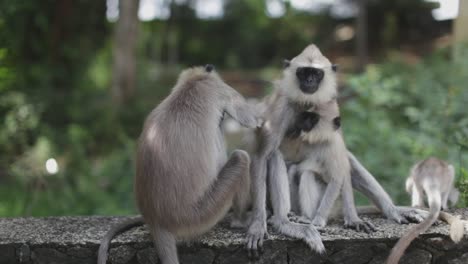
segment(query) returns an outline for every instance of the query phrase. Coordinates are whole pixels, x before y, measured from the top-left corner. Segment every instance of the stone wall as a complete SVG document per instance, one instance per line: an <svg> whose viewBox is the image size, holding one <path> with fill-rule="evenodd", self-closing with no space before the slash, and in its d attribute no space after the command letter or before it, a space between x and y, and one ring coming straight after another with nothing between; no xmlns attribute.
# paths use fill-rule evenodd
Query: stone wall
<svg viewBox="0 0 468 264"><path fill-rule="evenodd" d="M243 248L243 232L227 229L225 224L220 224L212 231L190 243L182 242L178 247L181 264L206 264L262 263L283 264L321 263L348 263L352 264L369 263L383 263L391 248L397 240L410 226L406 225L397 225L386 219L362 217L373 222L380 230L371 234L360 233L341 228L342 221L333 222L321 232L328 254L321 256L313 253L301 242L278 235L270 230L270 239L265 242L265 251L259 261L249 261ZM100 240L111 226L125 219L125 217L108 217L93 216L89 217L56 217L34 218L0 218L0 264L27 263L61 264L96 263L96 255ZM468 263L468 237L458 244L454 244L448 237L448 226L443 223L428 229L430 230L413 243L400 263L435 263L464 264ZM158 263L153 250L150 236L144 226L130 230L114 239L111 246L109 263L117 264L136 263ZM453 212L464 215L463 219L468 219L468 209L460 209Z"/></svg>

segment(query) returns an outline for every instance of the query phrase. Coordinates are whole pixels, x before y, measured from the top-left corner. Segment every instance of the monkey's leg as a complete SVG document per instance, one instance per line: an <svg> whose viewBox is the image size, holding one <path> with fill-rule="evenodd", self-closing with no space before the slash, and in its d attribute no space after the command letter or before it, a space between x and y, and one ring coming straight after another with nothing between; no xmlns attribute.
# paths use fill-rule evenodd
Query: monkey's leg
<svg viewBox="0 0 468 264"><path fill-rule="evenodd" d="M361 230L367 233L373 232L377 230L373 224L367 221L364 221L359 218L356 210L354 196L350 176L347 176L344 180L342 192L343 207L344 221L345 221L344 226L348 228L354 229L359 232Z"/></svg>
<svg viewBox="0 0 468 264"><path fill-rule="evenodd" d="M352 187L362 193L372 201L383 213L387 218L401 224L407 224L409 220L416 222L420 222L420 220L424 218L418 211L412 210L398 210L387 193L385 191L372 175L366 170L352 153L348 150L348 156L351 166L351 177Z"/></svg>
<svg viewBox="0 0 468 264"><path fill-rule="evenodd" d="M305 216L310 219L314 218L320 202L320 199L323 195L323 190L326 188L320 184L317 180L316 176L313 172L309 171L304 171L301 176L301 179L299 185L299 203L301 211L301 215Z"/></svg>
<svg viewBox="0 0 468 264"><path fill-rule="evenodd" d="M247 215L247 207L250 200L250 173L251 172L247 171L248 177L243 178L243 180L240 185L241 187L239 191L236 194L233 201L233 218L231 222L231 228L246 228L249 222L249 219Z"/></svg>
<svg viewBox="0 0 468 264"><path fill-rule="evenodd" d="M266 156L256 154L252 156L251 169L252 182L251 189L251 193L253 205L252 212L252 220L247 232L246 247L250 258L254 253L254 257L258 257L258 253L257 249L263 247L263 240L268 236L266 224L266 192L267 160Z"/></svg>
<svg viewBox="0 0 468 264"><path fill-rule="evenodd" d="M415 184L413 184L412 189L412 207L424 207L423 194L423 190L420 188Z"/></svg>
<svg viewBox="0 0 468 264"><path fill-rule="evenodd" d="M311 218L306 217L305 215L301 213L300 204L300 199L299 188L301 180L301 174L298 169L298 165L294 164L290 165L286 164L288 171L288 177L290 193L291 209L288 215L289 220L296 223L311 224Z"/></svg>
<svg viewBox="0 0 468 264"><path fill-rule="evenodd" d="M277 231L285 235L304 240L312 250L321 253L325 251L320 235L313 225L294 223L290 222L287 215L290 209L289 186L285 163L281 154L279 151L275 151L268 162L269 184L269 189L273 211L273 215L270 220L270 222Z"/></svg>
<svg viewBox="0 0 468 264"><path fill-rule="evenodd" d="M238 191L242 188L241 184L245 182L248 176L250 159L247 153L241 150L235 150L232 154L230 158L219 172L218 176L209 189L203 195L199 200L195 201L193 205L185 208L178 214L180 225L172 228L176 233L170 233L166 228L158 226L153 226L153 236L155 240L155 246L159 256L163 264L178 264L175 236L188 237L200 234L206 231L222 219L231 205L234 197Z"/></svg>
<svg viewBox="0 0 468 264"><path fill-rule="evenodd" d="M250 163L249 155L244 150L234 150L231 156L219 173L218 176L211 186L198 201L194 203L193 210L184 213L185 218L189 221L188 224L193 224L196 229L197 225L204 226L208 225L207 229L212 225L216 224L226 213L233 202L234 197L244 188L246 187L242 185L248 182ZM244 203L241 207L245 205Z"/></svg>
<svg viewBox="0 0 468 264"><path fill-rule="evenodd" d="M291 207L291 211L295 213L299 213L299 204L298 189L299 185L300 177L297 166L296 164L292 164L288 166L287 167L288 178L290 193Z"/></svg>
<svg viewBox="0 0 468 264"><path fill-rule="evenodd" d="M444 210L448 209L448 204L447 206L448 200L449 192L444 192L440 195L442 195L442 202L441 207L442 205L442 210Z"/></svg>
<svg viewBox="0 0 468 264"><path fill-rule="evenodd" d="M342 186L342 179L338 176L333 176L327 186L324 194L321 200L320 205L318 209L312 222L314 226L318 227L322 227L326 226L327 221L334 204L336 200L340 194Z"/></svg>
<svg viewBox="0 0 468 264"><path fill-rule="evenodd" d="M444 210L448 209L448 202L450 194L452 191L454 187L451 187L447 189L441 194L442 198L442 210ZM449 185L447 186L454 186L454 181L455 177L454 173L454 169L452 165L449 165L448 167Z"/></svg>

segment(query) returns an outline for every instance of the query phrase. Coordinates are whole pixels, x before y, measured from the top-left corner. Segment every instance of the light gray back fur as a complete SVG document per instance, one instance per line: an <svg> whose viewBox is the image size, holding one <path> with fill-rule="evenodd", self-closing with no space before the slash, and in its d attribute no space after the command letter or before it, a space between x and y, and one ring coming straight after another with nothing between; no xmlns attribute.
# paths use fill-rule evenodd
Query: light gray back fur
<svg viewBox="0 0 468 264"><path fill-rule="evenodd" d="M407 180L406 185L407 191L412 194L412 206L424 206L424 195L430 196L433 192L427 193L427 191L434 191L434 193L440 193L441 197L442 208L447 208L447 201L452 192L457 192L453 185L455 176L454 175L454 170L453 166L444 161L433 157L429 158L419 162L412 167L410 175Z"/></svg>
<svg viewBox="0 0 468 264"><path fill-rule="evenodd" d="M399 240L393 248L386 262L388 264L397 264L407 248L414 239L420 234L426 231L438 218L440 213L441 207L446 207L447 198L453 186L454 175L452 166L445 162L437 158L432 157L417 163L411 170L411 174L410 175L411 181L406 184L408 188L411 187L413 206L424 206L423 198L425 193L427 197L430 213L428 217L421 223L413 227L408 231ZM463 225L458 225L463 232Z"/></svg>

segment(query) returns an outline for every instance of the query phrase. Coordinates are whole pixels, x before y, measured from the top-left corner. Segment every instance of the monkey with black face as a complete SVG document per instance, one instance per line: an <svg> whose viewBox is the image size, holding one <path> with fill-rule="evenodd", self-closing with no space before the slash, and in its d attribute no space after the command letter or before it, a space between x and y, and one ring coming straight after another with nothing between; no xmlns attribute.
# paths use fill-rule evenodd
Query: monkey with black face
<svg viewBox="0 0 468 264"><path fill-rule="evenodd" d="M225 114L229 115L243 126L254 128L260 126L261 120L252 107L245 102L244 98L231 87L224 83L211 66L190 68L182 72L170 95L159 104L147 117L138 144L136 164L135 191L136 201L145 223L149 226L159 258L163 264L178 264L176 238L190 238L208 230L224 216L234 202L235 212L244 213L248 195L250 158L245 151L235 150L228 159L227 155L221 123ZM131 226L137 225L141 218L137 218L113 228L103 240L99 251L98 264L106 263L108 245L113 235Z"/></svg>
<svg viewBox="0 0 468 264"><path fill-rule="evenodd" d="M288 141L287 132L294 129L296 117L314 107L335 101L337 96L335 68L326 57L324 57L315 45L309 45L305 50L291 61L286 63L282 78L275 82L275 91L265 102L264 112L265 124L257 133L256 150L251 154L252 159L251 168L253 207L253 218L248 231L247 248L255 252L263 244L263 240L266 234L266 191L268 183L273 213L270 221L275 229L284 234L303 239L313 249L319 252L324 250L323 245L315 228L311 226L298 226L290 222L287 216L291 206L288 177L284 160L288 161L302 161L298 156L307 157L304 149L290 157L284 157L281 148L283 141ZM369 172L362 166L352 153L343 148L341 154L347 156L349 165L335 164L337 168L350 170L352 187L363 193L372 200L387 217L399 223L408 223L407 219L420 219L419 213L411 210L399 210L393 203L388 195ZM323 195L327 197L327 204L333 201L340 189L340 184L334 183L331 190ZM291 149L304 143L300 138L286 146ZM328 133L320 133L321 136L328 137ZM332 103L332 109L339 109Z"/></svg>
<svg viewBox="0 0 468 264"><path fill-rule="evenodd" d="M452 165L444 161L437 158L432 157L416 163L412 168L406 184L407 189L412 195L412 206L424 207L424 194L427 196L430 212L429 216L421 223L410 229L396 244L392 250L386 262L389 264L394 264L398 263L404 252L413 240L420 234L424 232L436 221L439 216L450 224L451 224L450 235L453 241L458 242L462 239L464 232L464 224L458 217L439 211L447 208L447 202L449 198L454 205L458 197L458 190L453 186L454 178L454 169Z"/></svg>

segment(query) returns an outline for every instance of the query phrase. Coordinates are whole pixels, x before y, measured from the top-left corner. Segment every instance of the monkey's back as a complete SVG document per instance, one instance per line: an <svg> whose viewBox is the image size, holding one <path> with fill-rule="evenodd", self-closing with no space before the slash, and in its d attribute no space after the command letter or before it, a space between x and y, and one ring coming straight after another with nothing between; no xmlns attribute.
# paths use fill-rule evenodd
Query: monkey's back
<svg viewBox="0 0 468 264"><path fill-rule="evenodd" d="M135 184L135 189L137 204L146 221L164 226L182 225L184 220L177 217L191 206L195 206L200 197L208 188L216 177L222 160L226 160L225 148L223 135L218 125L221 114L216 105L216 99L211 90L203 86L198 82L192 82L190 86L175 90L156 108L151 112L146 121L138 144ZM137 194L145 194L152 197L143 197Z"/></svg>
<svg viewBox="0 0 468 264"><path fill-rule="evenodd" d="M444 161L434 157L430 157L422 161L416 165L413 171L412 175L414 183L425 189L429 188L433 188L441 190L447 189L449 188L448 184L454 179L444 179L445 175L451 176L452 175L449 171L449 164Z"/></svg>

